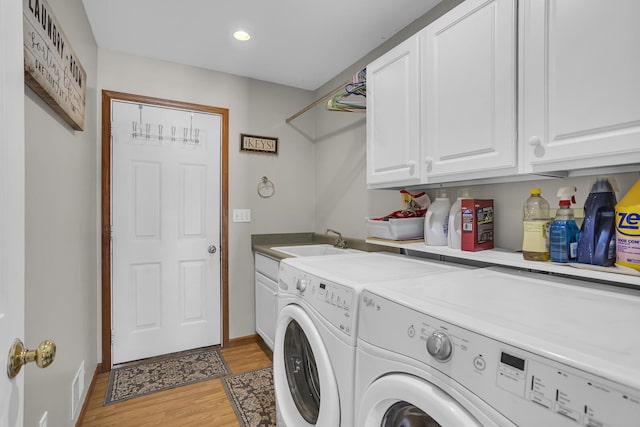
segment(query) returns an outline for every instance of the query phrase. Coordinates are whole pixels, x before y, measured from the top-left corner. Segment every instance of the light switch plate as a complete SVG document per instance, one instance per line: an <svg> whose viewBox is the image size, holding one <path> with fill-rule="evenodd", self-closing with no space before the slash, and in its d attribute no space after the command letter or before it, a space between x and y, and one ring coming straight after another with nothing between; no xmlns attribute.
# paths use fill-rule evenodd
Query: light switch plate
<svg viewBox="0 0 640 427"><path fill-rule="evenodd" d="M249 209L233 209L233 214L232 218L233 222L251 222L251 210Z"/></svg>

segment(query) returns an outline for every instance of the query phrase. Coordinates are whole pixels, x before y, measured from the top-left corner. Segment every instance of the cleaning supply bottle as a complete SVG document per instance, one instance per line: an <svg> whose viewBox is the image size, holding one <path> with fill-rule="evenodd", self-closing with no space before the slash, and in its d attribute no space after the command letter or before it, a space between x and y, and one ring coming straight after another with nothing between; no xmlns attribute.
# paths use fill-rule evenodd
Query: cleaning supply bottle
<svg viewBox="0 0 640 427"><path fill-rule="evenodd" d="M615 193L611 184L607 178L597 178L584 205L584 220L580 232L578 245L577 262L602 266L613 266L616 260L615 245L615 207L617 203Z"/></svg>
<svg viewBox="0 0 640 427"><path fill-rule="evenodd" d="M640 180L638 180L616 206L616 264L622 266L629 267L640 271Z"/></svg>
<svg viewBox="0 0 640 427"><path fill-rule="evenodd" d="M523 207L523 243L522 248L524 260L541 261L549 261L549 247L548 232L550 212L549 203L542 197L540 188L530 188L530 196L526 201Z"/></svg>
<svg viewBox="0 0 640 427"><path fill-rule="evenodd" d="M436 198L434 202L432 202L425 215L425 219L424 236L426 245L435 246L447 246L448 226L448 217L451 205L447 191L442 189L436 191Z"/></svg>
<svg viewBox="0 0 640 427"><path fill-rule="evenodd" d="M470 198L469 190L465 188L462 189L458 190L458 196L455 202L451 206L448 219L448 247L455 249L461 249L462 224L461 200Z"/></svg>
<svg viewBox="0 0 640 427"><path fill-rule="evenodd" d="M556 213L555 219L551 225L549 234L550 244L550 260L554 262L566 263L577 261L577 250L579 235L580 232L575 220L571 203L575 204L575 197L576 187L561 187L556 195L560 198L559 207Z"/></svg>

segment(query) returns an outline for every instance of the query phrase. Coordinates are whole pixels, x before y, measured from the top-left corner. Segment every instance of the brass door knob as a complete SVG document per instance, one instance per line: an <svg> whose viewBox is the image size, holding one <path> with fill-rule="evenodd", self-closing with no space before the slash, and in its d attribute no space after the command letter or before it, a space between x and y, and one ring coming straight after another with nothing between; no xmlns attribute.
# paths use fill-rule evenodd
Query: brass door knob
<svg viewBox="0 0 640 427"><path fill-rule="evenodd" d="M35 361L37 366L41 368L46 368L54 361L56 353L56 346L54 342L50 340L42 341L38 347L34 350L27 350L20 339L16 339L13 344L9 352L7 367L7 373L10 378L14 378L20 371L23 365Z"/></svg>

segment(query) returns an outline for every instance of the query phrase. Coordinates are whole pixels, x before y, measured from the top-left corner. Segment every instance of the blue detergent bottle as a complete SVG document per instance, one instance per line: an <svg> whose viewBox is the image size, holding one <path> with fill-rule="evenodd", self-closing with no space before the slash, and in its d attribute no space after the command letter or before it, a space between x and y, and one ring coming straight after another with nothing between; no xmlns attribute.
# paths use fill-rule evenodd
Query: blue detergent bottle
<svg viewBox="0 0 640 427"><path fill-rule="evenodd" d="M565 263L577 261L577 250L580 231L575 221L573 211L571 204L575 204L575 197L576 187L561 187L556 195L560 198L559 205L555 218L550 228L550 259L552 262Z"/></svg>
<svg viewBox="0 0 640 427"><path fill-rule="evenodd" d="M607 178L597 178L584 205L584 220L580 232L578 244L577 262L582 263L603 266L613 266L616 260L615 241L615 206L617 202L613 187Z"/></svg>

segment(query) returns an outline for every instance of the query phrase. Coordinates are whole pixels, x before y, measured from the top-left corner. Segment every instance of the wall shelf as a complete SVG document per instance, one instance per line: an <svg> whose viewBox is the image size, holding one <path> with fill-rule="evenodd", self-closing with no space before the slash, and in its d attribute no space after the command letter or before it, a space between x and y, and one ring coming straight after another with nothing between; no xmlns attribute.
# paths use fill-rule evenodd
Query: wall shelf
<svg viewBox="0 0 640 427"><path fill-rule="evenodd" d="M466 260L491 265L505 266L533 271L606 282L615 285L640 288L640 273L630 274L619 273L622 269L618 267L601 267L582 265L559 264L550 262L539 262L523 260L521 253L499 248L475 252L469 252L442 246L428 246L420 241L410 243L406 242L397 242L374 238L368 238L365 242L379 245L439 256L446 261Z"/></svg>

